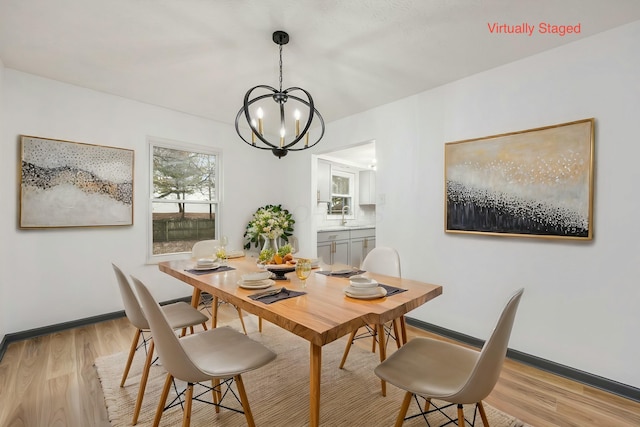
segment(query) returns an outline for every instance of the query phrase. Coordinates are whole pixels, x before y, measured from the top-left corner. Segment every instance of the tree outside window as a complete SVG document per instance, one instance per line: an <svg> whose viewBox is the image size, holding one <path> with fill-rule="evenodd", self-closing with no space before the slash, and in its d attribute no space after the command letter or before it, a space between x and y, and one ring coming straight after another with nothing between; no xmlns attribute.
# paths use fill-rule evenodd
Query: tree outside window
<svg viewBox="0 0 640 427"><path fill-rule="evenodd" d="M186 150L179 147L151 141L152 170L152 185L153 193L151 197L152 225L152 256L176 253L189 252L196 241L217 238L218 183L219 155L213 152Z"/></svg>

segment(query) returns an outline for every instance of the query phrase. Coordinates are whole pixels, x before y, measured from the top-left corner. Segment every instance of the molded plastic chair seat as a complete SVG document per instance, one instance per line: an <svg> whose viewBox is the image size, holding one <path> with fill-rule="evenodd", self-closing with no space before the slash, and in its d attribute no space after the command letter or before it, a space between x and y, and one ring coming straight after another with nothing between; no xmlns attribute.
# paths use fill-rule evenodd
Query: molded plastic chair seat
<svg viewBox="0 0 640 427"><path fill-rule="evenodd" d="M262 367L275 359L277 355L261 344L228 327L218 328L180 338L176 337L168 323L167 318L144 284L139 279L132 277L133 283L139 295L144 312L149 321L161 362L168 373L154 419L154 427L159 424L170 388L174 378L187 382L183 419L183 426L188 426L190 422L194 383L212 379L213 391L213 403L219 405L222 398L220 387L220 380L227 380L231 378L235 381L248 426L255 426L241 374Z"/></svg>
<svg viewBox="0 0 640 427"><path fill-rule="evenodd" d="M463 404L475 403L485 427L489 426L482 402L491 392L497 383L506 354L509 340L518 306L524 290L520 289L508 301L490 337L479 351L453 343L444 342L436 339L419 337L410 341L374 369L375 374L382 379L406 391L404 400L394 426L401 427L413 396L420 396L426 399L425 409L420 408L423 415L427 414L433 398L458 405L458 426L463 427L465 422L463 411Z"/></svg>
<svg viewBox="0 0 640 427"><path fill-rule="evenodd" d="M127 318L136 328L121 381L120 386L124 387L141 335L145 346L148 340L144 336L144 332L150 331L149 324L128 279L119 267L112 263L113 269L117 279ZM183 336L187 328L191 328L196 325L201 324L205 330L208 317L184 301L163 306L162 310L172 330L182 329ZM150 367L153 359L154 347L154 341L151 339L142 373L132 424L136 425L142 404Z"/></svg>

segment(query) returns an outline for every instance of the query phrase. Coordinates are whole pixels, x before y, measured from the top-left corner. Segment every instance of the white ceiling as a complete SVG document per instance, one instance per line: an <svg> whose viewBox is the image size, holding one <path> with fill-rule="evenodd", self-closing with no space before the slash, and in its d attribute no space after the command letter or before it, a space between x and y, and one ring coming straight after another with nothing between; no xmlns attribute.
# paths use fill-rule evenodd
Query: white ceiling
<svg viewBox="0 0 640 427"><path fill-rule="evenodd" d="M284 87L299 86L311 92L319 110L328 122L356 113L640 19L640 0L240 0L0 0L0 58L6 67L96 90L232 124L246 90L258 83L278 87L278 49L271 39L272 31L281 29L288 32L292 39L284 48ZM547 22L560 25L580 25L581 34L561 37L547 34L491 34L489 23L512 24Z"/></svg>

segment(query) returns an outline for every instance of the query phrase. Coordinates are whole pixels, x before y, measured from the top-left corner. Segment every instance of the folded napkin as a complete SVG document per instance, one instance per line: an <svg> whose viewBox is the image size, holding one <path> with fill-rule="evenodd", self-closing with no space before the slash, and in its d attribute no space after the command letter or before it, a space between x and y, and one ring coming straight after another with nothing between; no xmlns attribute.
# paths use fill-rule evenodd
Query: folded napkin
<svg viewBox="0 0 640 427"><path fill-rule="evenodd" d="M352 276L364 273L366 272L363 270L355 270L342 273L343 272L337 273L336 272L332 273L331 271L327 271L321 270L323 271L316 271L316 273L322 274L328 276L347 278L349 278Z"/></svg>
<svg viewBox="0 0 640 427"><path fill-rule="evenodd" d="M270 304L278 301L295 297L306 294L306 292L288 290L283 287L278 294L271 295L261 297L262 292L253 295L249 295L249 298L266 304Z"/></svg>
<svg viewBox="0 0 640 427"><path fill-rule="evenodd" d="M235 270L235 268L228 266L221 266L215 269L207 270L186 269L184 270L192 274L196 275L200 275L216 273L233 270Z"/></svg>
<svg viewBox="0 0 640 427"><path fill-rule="evenodd" d="M390 296L407 291L407 289L404 289L388 285L383 284L379 284L380 287L384 288L387 292L386 297Z"/></svg>

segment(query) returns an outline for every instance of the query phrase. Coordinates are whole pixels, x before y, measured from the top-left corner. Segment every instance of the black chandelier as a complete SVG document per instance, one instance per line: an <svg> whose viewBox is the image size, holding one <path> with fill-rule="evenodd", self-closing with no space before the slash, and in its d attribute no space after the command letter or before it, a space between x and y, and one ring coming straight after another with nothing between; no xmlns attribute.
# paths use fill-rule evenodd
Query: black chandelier
<svg viewBox="0 0 640 427"><path fill-rule="evenodd" d="M283 31L274 31L272 39L279 47L279 90L267 85L259 85L252 88L245 93L243 105L236 116L235 125L236 131L242 140L253 147L265 150L271 150L273 154L279 158L283 157L290 151L299 151L313 147L322 139L325 129L324 121L319 111L315 108L313 98L309 92L299 87L292 87L282 90L282 45L289 43L289 35ZM280 117L279 130L279 143L271 143L265 134L263 120L267 115ZM319 120L321 127L318 138L313 142L309 143L311 123L316 116ZM244 136L239 125L240 118L244 117L251 131L251 137L246 130ZM287 128L286 117L293 118L294 124L291 129ZM276 103L264 102L258 102L270 97ZM302 92L304 98L291 94L297 91ZM294 146L304 139L304 143L298 147ZM252 106L256 108L254 112L249 111ZM300 122L305 123L301 131ZM265 109L271 113L265 114Z"/></svg>

